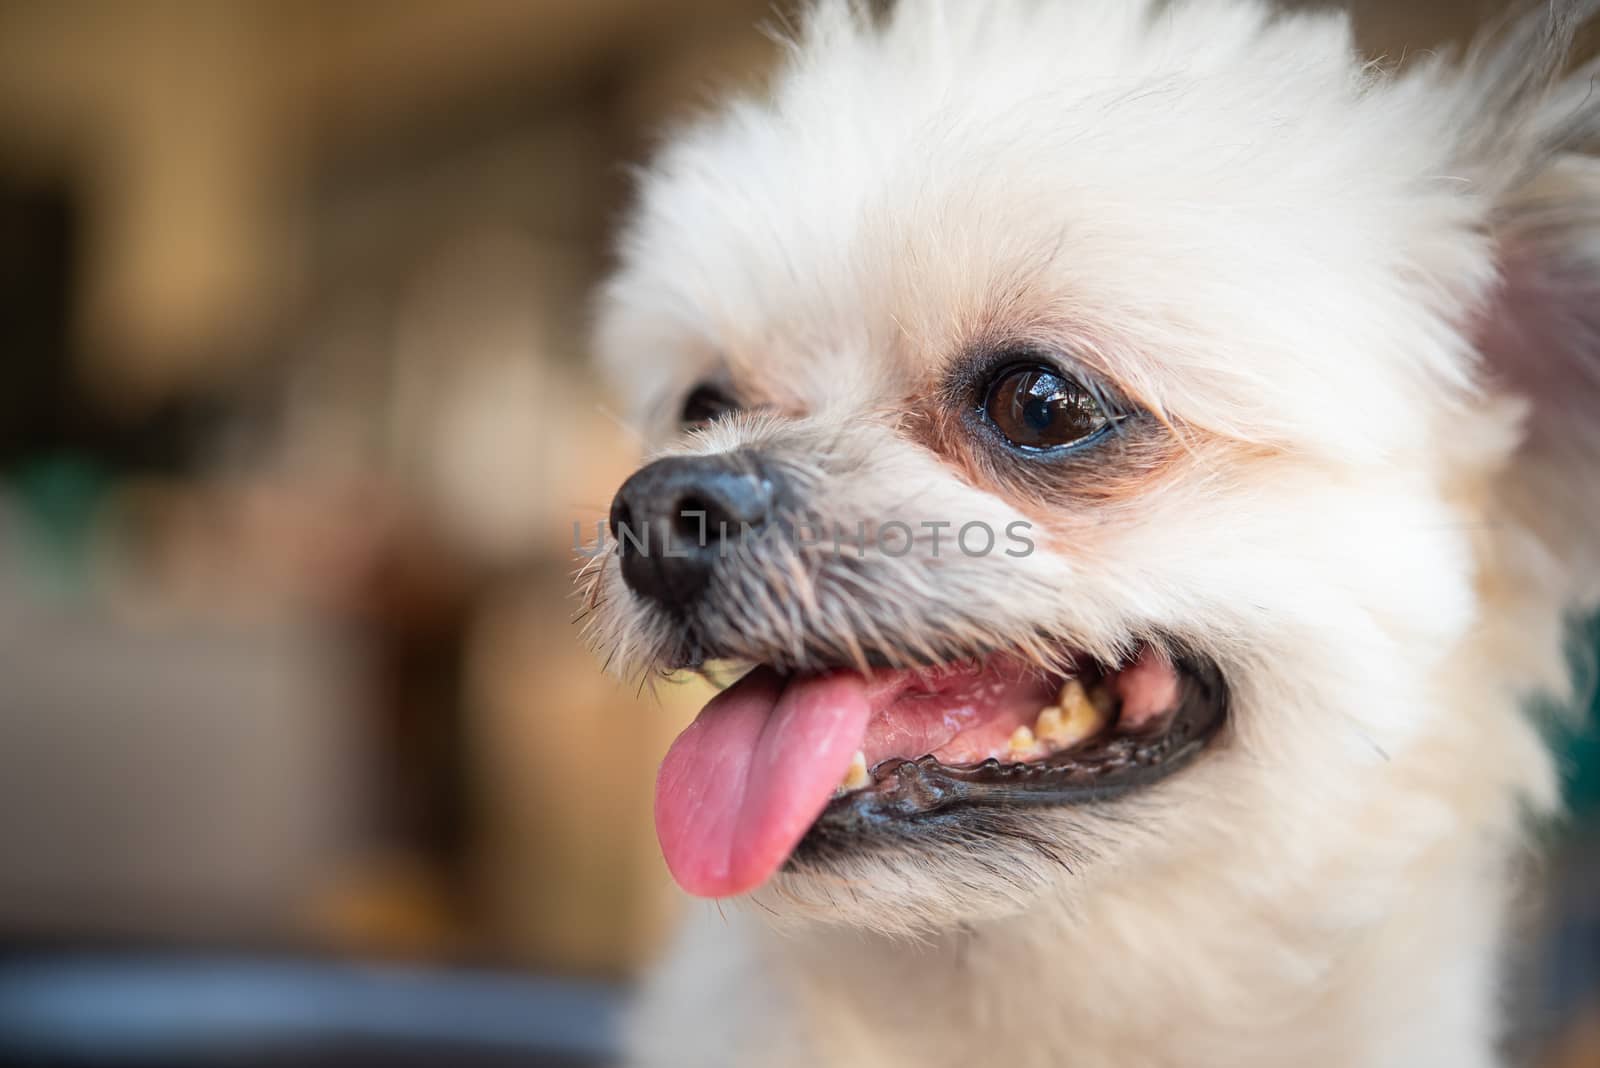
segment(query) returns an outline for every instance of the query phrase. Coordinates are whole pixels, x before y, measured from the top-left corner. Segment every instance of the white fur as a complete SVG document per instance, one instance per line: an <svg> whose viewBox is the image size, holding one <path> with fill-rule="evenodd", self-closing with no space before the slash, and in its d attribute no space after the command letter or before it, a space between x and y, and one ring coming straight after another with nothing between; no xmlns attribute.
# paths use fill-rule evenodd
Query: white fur
<svg viewBox="0 0 1600 1068"><path fill-rule="evenodd" d="M1023 639L1041 625L1097 652L1173 633L1222 664L1234 694L1230 737L1186 772L1114 805L1040 813L1053 858L1007 839L781 876L747 909L705 907L648 991L637 1028L637 1060L666 1065L1450 1066L1496 1064L1498 959L1525 814L1555 807L1553 765L1520 706L1534 690L1570 697L1562 628L1600 589L1595 530L1600 414L1569 399L1600 396L1600 181L1571 153L1593 136L1582 94L1551 83L1562 23L1528 22L1458 70L1437 62L1398 75L1358 60L1343 16L1277 15L1256 1L903 0L880 26L842 1L818 5L768 101L739 100L673 139L646 177L600 323L601 354L634 390L639 418L666 448L710 453L757 446L784 457L828 520L850 523L911 500L927 518L1039 519L1026 503L971 483L908 433L896 414L939 367L996 335L1083 356L1169 421L1180 449L1146 492L1095 509L1067 500L1034 557L929 566L915 557L870 575L871 604L853 602L817 555L753 561L739 589L746 654L805 660L811 642L965 640L981 630ZM630 600L610 559L593 569L598 638L625 671L647 670L673 640L668 622ZM709 372L758 383L779 399L777 415L738 417L681 441L670 438L673 408Z"/></svg>

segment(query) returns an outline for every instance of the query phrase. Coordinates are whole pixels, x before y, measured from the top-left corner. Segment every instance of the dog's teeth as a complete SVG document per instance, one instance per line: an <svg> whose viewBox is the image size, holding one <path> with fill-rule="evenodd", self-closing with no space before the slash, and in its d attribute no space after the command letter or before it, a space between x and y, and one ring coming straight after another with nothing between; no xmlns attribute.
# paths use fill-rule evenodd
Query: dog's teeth
<svg viewBox="0 0 1600 1068"><path fill-rule="evenodd" d="M843 780L838 788L839 792L850 792L861 789L868 785L871 780L863 751L857 750Z"/></svg>
<svg viewBox="0 0 1600 1068"><path fill-rule="evenodd" d="M1025 725L1017 727L1009 739L1009 748L1012 754L1023 754L1031 752L1036 746L1036 739L1033 731Z"/></svg>
<svg viewBox="0 0 1600 1068"><path fill-rule="evenodd" d="M1109 718L1077 679L1070 679L1062 688L1058 697L1058 705L1049 707L1040 712L1036 727L1040 739L1057 748L1068 748L1090 738L1102 729Z"/></svg>
<svg viewBox="0 0 1600 1068"><path fill-rule="evenodd" d="M1079 679L1073 678L1066 681L1058 695L1058 704L1062 712L1063 723L1069 723L1075 720L1096 714L1095 704Z"/></svg>

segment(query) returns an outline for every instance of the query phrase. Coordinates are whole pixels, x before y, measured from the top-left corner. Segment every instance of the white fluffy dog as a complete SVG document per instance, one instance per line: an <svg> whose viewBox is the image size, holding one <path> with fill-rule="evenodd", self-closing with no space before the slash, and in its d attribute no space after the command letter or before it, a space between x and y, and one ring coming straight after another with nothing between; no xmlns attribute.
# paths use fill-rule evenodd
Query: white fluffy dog
<svg viewBox="0 0 1600 1068"><path fill-rule="evenodd" d="M1498 1063L1498 967L1526 819L1556 807L1554 766L1523 706L1536 695L1572 700L1563 629L1600 594L1600 166L1600 99L1586 74L1563 76L1571 37L1597 3L1543 3L1455 63L1427 56L1396 71L1358 57L1344 16L1279 14L1255 0L903 0L885 15L829 0L814 7L768 100L738 100L674 138L647 172L604 303L598 345L662 450L616 496L612 546L586 569L595 640L622 673L749 666L676 742L657 783L657 825L667 863L686 890L748 907L706 908L645 992L634 1053L640 1062L699 1068L721 1065L1482 1066Z"/></svg>

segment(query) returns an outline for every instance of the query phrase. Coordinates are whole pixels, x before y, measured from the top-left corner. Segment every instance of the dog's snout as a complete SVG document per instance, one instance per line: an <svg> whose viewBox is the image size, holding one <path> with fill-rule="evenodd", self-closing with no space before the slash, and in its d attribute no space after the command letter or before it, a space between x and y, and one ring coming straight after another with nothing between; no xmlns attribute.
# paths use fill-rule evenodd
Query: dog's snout
<svg viewBox="0 0 1600 1068"><path fill-rule="evenodd" d="M774 477L757 458L743 453L738 459L725 455L665 458L646 465L629 478L615 496L610 513L610 530L620 549L622 576L630 588L640 595L667 605L685 605L698 597L708 584L718 561L741 535L762 529L769 522L775 494Z"/></svg>

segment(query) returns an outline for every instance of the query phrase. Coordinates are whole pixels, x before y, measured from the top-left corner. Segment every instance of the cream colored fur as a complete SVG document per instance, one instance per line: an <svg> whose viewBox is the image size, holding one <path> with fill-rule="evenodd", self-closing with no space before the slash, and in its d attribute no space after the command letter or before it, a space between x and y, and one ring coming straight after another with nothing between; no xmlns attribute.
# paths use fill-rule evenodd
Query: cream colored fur
<svg viewBox="0 0 1600 1068"><path fill-rule="evenodd" d="M1523 707L1534 693L1571 702L1563 630L1600 592L1600 176L1583 157L1600 127L1584 78L1557 78L1580 3L1541 8L1459 63L1428 59L1398 73L1357 58L1343 16L1277 15L1255 0L903 0L879 21L834 1L812 11L769 100L739 100L675 136L649 171L604 303L598 342L663 451L717 452L758 446L791 470L816 518L852 524L898 506L924 518L1041 519L1037 506L971 482L905 424L907 399L960 354L1002 337L1084 356L1169 421L1175 449L1142 489L1106 503L1053 503L1034 556L930 562L916 554L863 573L853 600L821 550L750 562L724 639L749 660L845 657L858 639L914 657L923 639L961 647L998 634L1024 646L1041 631L1109 656L1150 634L1174 634L1220 663L1234 694L1230 734L1191 768L1127 800L1030 816L1041 847L1000 835L781 875L750 902L694 905L695 918L645 991L633 1038L637 1062L672 1066L1015 1065L1351 1068L1497 1065L1505 928L1529 818L1555 809L1554 767ZM610 558L591 568L597 640L624 674L650 670L672 644L671 623L629 597ZM677 437L671 419L686 390L707 374L759 391L770 409Z"/></svg>

